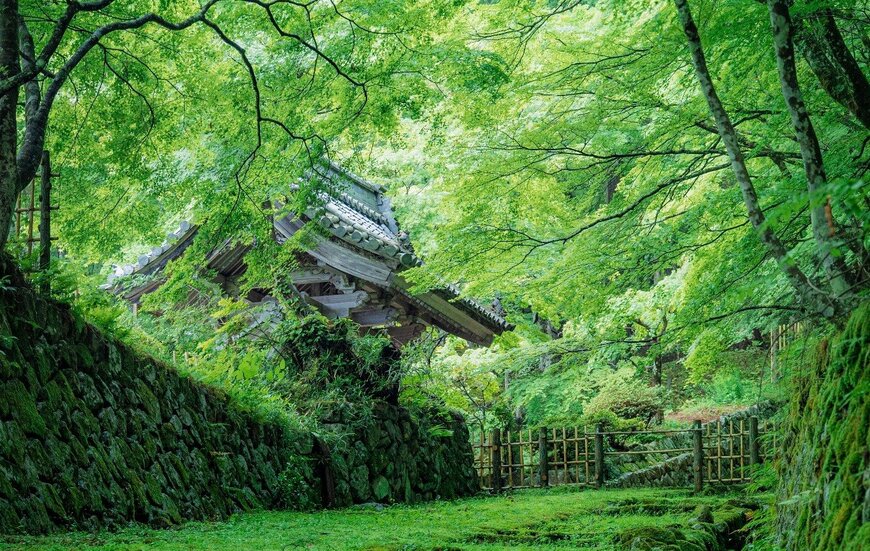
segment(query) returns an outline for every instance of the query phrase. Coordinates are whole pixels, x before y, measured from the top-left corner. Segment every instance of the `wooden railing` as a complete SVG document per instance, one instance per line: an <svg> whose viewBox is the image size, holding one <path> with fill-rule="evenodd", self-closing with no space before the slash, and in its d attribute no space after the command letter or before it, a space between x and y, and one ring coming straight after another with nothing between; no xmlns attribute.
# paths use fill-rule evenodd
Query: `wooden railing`
<svg viewBox="0 0 870 551"><path fill-rule="evenodd" d="M657 464L674 460L670 467L681 471L698 491L707 483L733 484L749 482L751 466L762 462L758 418L744 419L711 422L703 425L697 420L690 429L633 431L603 431L600 426L590 431L588 427L543 428L538 430L508 431L494 430L488 435L481 434L478 441L472 444L476 468L482 488L492 490L523 488L570 484L600 488L607 482L608 464L635 463L638 455ZM614 437L642 436L671 437L672 446L618 450L609 445ZM637 468L652 466L648 463Z"/></svg>

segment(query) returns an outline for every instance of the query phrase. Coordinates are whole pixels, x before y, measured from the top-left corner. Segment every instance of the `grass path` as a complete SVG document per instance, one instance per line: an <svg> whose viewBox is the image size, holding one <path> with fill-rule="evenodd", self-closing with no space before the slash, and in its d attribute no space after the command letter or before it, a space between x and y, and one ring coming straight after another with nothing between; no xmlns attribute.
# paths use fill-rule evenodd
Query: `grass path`
<svg viewBox="0 0 870 551"><path fill-rule="evenodd" d="M411 506L391 506L379 511L367 507L306 513L282 512L262 512L237 515L225 522L186 524L176 529L158 530L135 528L113 533L72 533L43 537L0 537L0 550L54 550L79 549L124 550L206 550L223 551L262 550L423 550L566 549L614 549L613 537L625 529L646 526L663 527L687 522L698 505L708 504L714 511L731 496L693 496L684 490L632 490L580 491L566 486L550 490L528 490L497 497L481 497Z"/></svg>

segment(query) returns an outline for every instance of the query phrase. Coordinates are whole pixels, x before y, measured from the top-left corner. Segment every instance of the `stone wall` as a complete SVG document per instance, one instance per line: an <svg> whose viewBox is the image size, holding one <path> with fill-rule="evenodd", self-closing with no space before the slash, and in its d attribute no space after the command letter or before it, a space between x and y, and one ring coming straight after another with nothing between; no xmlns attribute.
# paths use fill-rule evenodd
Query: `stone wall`
<svg viewBox="0 0 870 551"><path fill-rule="evenodd" d="M794 377L791 401L782 422L781 455L775 464L779 481L776 499L776 520L779 546L788 550L863 550L870 541L870 302L866 302L852 314L844 330L832 339L821 343L815 360L804 367Z"/></svg>
<svg viewBox="0 0 870 551"><path fill-rule="evenodd" d="M86 529L118 526L134 521L163 527L187 519L221 518L236 511L273 505L278 475L303 435L290 434L283 426L257 422L234 406L224 393L191 380L107 337L75 317L65 306L37 297L12 270L13 278L0 293L0 532L46 533L60 527Z"/></svg>
<svg viewBox="0 0 870 551"><path fill-rule="evenodd" d="M413 415L405 408L381 402L376 404L372 421L353 432L353 437L333 451L332 473L335 479L335 505L375 501L380 502L415 502L472 495L478 488L467 427L461 416L434 410ZM343 431L344 427L339 424L329 427L334 431Z"/></svg>
<svg viewBox="0 0 870 551"><path fill-rule="evenodd" d="M294 432L282 425L261 422L235 405L225 393L192 380L102 334L73 315L67 306L36 296L15 269L0 257L0 275L8 274L0 293L0 533L44 533L59 529L111 528L138 522L162 527L193 519L221 519L234 512L277 506L280 474L295 455L305 458L307 483L319 494L328 486L333 494L327 505L341 505L369 501L414 501L471 494L477 487L467 432L463 419L434 413L413 415L400 406L377 403L373 417L349 434L336 435L330 454L314 435Z"/></svg>

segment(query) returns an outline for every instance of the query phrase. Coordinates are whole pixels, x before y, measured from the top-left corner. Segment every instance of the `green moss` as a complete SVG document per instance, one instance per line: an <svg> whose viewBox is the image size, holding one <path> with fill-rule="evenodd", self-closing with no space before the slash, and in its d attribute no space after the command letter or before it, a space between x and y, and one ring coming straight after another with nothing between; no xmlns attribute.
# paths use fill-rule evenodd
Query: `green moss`
<svg viewBox="0 0 870 551"><path fill-rule="evenodd" d="M163 498L159 481L152 473L145 474L145 489L147 497L152 504L158 506L162 504Z"/></svg>
<svg viewBox="0 0 870 551"><path fill-rule="evenodd" d="M0 415L5 417L11 415L17 422L24 433L36 436L44 436L47 431L46 423L39 414L33 397L19 380L14 380L0 384Z"/></svg>
<svg viewBox="0 0 870 551"><path fill-rule="evenodd" d="M783 461L778 467L782 481L779 492L779 535L786 547L823 551L829 549L858 550L866 543L862 533L862 512L865 489L863 485L870 473L867 450L870 425L870 303L865 303L854 312L843 331L829 343L822 342L813 368L795 380L793 396L785 423Z"/></svg>
<svg viewBox="0 0 870 551"><path fill-rule="evenodd" d="M375 498L380 501L385 500L390 494L390 490L389 481L383 476L378 476L372 483L372 491Z"/></svg>
<svg viewBox="0 0 870 551"><path fill-rule="evenodd" d="M584 549L599 551L615 551L618 539L627 541L642 536L656 536L671 547L657 547L671 551L708 551L704 531L693 527L692 512L698 505L709 505L717 520L727 498L720 496L693 496L686 490L629 490L579 491L575 488L561 487L548 490L522 491L503 496L467 498L462 500L430 503L414 506L391 506L310 512L266 512L236 515L226 523L191 523L174 530L146 530L135 528L116 533L86 534L68 534L42 538L23 538L13 541L22 550L55 548L96 549L127 549L236 551L240 549L295 549L328 550L351 549L367 550L378 549L493 551L499 549L549 550ZM681 510L650 515L636 514L630 507L622 514L601 514L605 509L634 498ZM171 523L171 517L160 507L159 516ZM241 502L251 497L233 493ZM650 546L636 549L657 549Z"/></svg>

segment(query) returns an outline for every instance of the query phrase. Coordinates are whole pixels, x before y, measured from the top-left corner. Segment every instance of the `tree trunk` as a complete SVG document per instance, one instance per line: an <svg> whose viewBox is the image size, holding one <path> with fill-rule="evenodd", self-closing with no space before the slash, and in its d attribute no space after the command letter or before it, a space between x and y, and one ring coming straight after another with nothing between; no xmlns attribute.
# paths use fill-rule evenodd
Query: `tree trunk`
<svg viewBox="0 0 870 551"><path fill-rule="evenodd" d="M795 54L792 37L793 28L786 0L767 0L768 7L773 31L777 62L782 93L791 118L796 137L801 150L810 198L810 212L812 228L820 263L824 268L836 297L841 300L849 293L848 268L841 254L836 249L836 228L829 201L819 196L827 182L820 146L800 90L795 62Z"/></svg>
<svg viewBox="0 0 870 551"><path fill-rule="evenodd" d="M866 128L870 129L870 84L845 42L830 9L824 9L794 21L794 44L805 59L827 94L851 112Z"/></svg>
<svg viewBox="0 0 870 551"><path fill-rule="evenodd" d="M15 202L18 192L18 174L16 158L17 150L17 123L16 116L19 87L15 87L0 97L0 251L4 250L9 234ZM0 0L0 78L15 74L19 71L18 32L18 9L17 0Z"/></svg>
<svg viewBox="0 0 870 551"><path fill-rule="evenodd" d="M697 28L686 0L674 0L679 16L680 21L688 42L696 75L720 136L725 147L735 176L741 190L748 213L748 217L761 242L783 271L805 305L814 310L829 316L835 314L829 300L815 291L807 276L789 258L785 247L770 227L765 224L765 217L759 204L757 194L748 172L742 152L739 147L737 133L715 90L708 68Z"/></svg>

